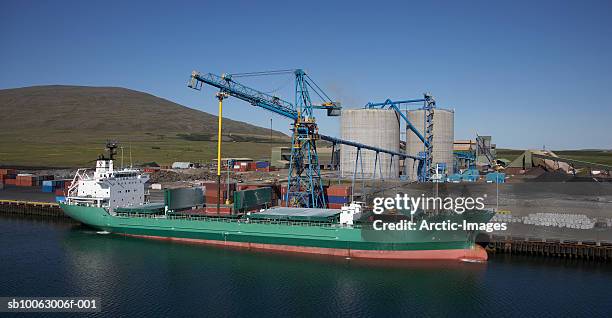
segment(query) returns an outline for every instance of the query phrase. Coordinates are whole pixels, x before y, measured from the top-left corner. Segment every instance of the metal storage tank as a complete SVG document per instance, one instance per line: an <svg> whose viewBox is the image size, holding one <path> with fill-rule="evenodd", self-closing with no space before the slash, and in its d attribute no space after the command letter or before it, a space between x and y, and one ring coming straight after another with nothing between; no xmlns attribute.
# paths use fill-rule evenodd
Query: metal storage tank
<svg viewBox="0 0 612 318"><path fill-rule="evenodd" d="M348 109L342 111L341 118L341 138L347 140L373 146L384 149L399 152L400 130L400 126L399 115L394 110L384 109ZM399 158L393 155L393 162L391 162L391 155L380 152L375 175L379 178L382 170L383 178L399 178ZM341 145L340 162L340 170L342 177L352 177L354 172L357 150L357 148L345 145ZM370 178L374 176L374 165L376 158L376 154L374 151L362 149L360 153L360 157L357 169L357 177L361 177L361 161L363 164L363 177Z"/></svg>
<svg viewBox="0 0 612 318"><path fill-rule="evenodd" d="M440 108L434 108L433 148L432 152L432 164L441 163L446 163L447 170L447 175L454 173L453 164L454 122L454 111ZM411 130L406 129L406 150L407 154L415 156L420 152L425 150L422 142ZM424 117L425 111L421 109L407 111L407 116L410 121L417 129L422 134L424 134ZM411 159L407 158L405 162L405 168L407 179L413 181L417 180L417 164Z"/></svg>

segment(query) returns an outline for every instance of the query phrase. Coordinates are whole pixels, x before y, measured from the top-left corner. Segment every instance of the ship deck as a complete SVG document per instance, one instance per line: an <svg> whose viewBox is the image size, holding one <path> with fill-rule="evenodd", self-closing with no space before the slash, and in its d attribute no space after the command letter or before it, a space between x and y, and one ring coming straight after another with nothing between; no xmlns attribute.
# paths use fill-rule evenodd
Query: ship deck
<svg viewBox="0 0 612 318"><path fill-rule="evenodd" d="M300 221L323 222L333 222L337 220L341 210L333 209L305 208L294 208L278 207L265 210L264 211L250 214L248 218L263 220L275 220Z"/></svg>

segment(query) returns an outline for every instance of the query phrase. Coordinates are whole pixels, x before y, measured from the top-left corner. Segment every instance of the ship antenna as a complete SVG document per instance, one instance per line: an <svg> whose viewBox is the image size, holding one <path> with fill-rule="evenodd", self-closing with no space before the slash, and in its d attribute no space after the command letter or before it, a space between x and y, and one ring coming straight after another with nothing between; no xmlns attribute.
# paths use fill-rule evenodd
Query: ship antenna
<svg viewBox="0 0 612 318"><path fill-rule="evenodd" d="M116 145L118 144L117 141L107 141L106 147L109 153L109 160L114 160L114 156L117 154L116 150L118 146Z"/></svg>

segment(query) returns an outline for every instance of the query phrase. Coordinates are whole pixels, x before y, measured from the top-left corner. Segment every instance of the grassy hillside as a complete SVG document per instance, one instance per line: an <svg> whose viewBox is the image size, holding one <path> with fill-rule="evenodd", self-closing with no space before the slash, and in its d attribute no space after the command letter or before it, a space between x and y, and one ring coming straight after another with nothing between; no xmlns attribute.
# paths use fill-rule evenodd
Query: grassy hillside
<svg viewBox="0 0 612 318"><path fill-rule="evenodd" d="M117 140L124 147L126 162L131 147L133 162L147 162L170 163L174 161L207 161L216 156L216 140L217 116L183 106L149 94L122 88L103 87L55 86L40 86L14 89L0 90L0 108L5 115L0 130L0 165L41 166L80 166L94 160L102 151L106 140ZM224 156L245 156L257 158L268 158L272 146L286 145L289 141L288 136L274 130L272 138L268 129L229 119L224 119Z"/></svg>
<svg viewBox="0 0 612 318"><path fill-rule="evenodd" d="M608 150L553 150L553 152L559 156L559 157L601 164L612 165L612 151ZM497 149L497 158L503 158L508 159L512 161L524 152L524 150L504 149Z"/></svg>

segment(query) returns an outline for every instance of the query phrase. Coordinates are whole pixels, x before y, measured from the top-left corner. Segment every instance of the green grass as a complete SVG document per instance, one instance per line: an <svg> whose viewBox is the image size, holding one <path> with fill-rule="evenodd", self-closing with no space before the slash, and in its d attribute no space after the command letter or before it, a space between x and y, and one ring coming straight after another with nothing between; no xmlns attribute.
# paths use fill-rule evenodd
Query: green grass
<svg viewBox="0 0 612 318"><path fill-rule="evenodd" d="M578 160L594 163L603 164L612 166L612 151L606 150L563 150L555 151L553 150L554 153L563 158ZM504 158L512 161L524 152L524 150L504 149L497 149L497 158Z"/></svg>
<svg viewBox="0 0 612 318"><path fill-rule="evenodd" d="M7 166L60 167L89 167L99 154L103 153L106 140L117 140L123 148L125 165L129 163L130 147L134 164L149 162L156 162L160 164L170 164L175 161L208 162L216 157L217 147L216 141L186 140L174 134L170 135L157 135L142 133L132 133L128 135L111 135L99 136L95 135L73 134L69 132L54 132L52 136L44 132L40 132L23 137L15 134L5 133L0 134L0 165ZM255 159L269 159L272 146L289 145L289 138L276 138L267 142L265 138L259 136L253 141L225 141L222 145L222 157L249 157ZM121 154L121 148L118 152L119 165Z"/></svg>
<svg viewBox="0 0 612 318"><path fill-rule="evenodd" d="M569 151L553 151L560 157L571 159L584 161L593 163L597 163L607 165L612 165L612 151L590 150L571 150Z"/></svg>

